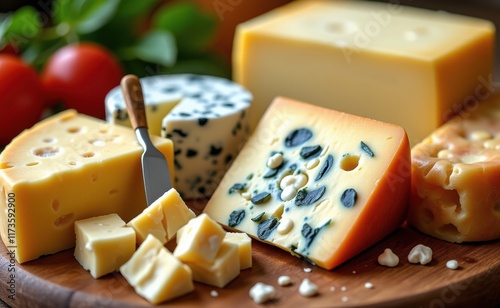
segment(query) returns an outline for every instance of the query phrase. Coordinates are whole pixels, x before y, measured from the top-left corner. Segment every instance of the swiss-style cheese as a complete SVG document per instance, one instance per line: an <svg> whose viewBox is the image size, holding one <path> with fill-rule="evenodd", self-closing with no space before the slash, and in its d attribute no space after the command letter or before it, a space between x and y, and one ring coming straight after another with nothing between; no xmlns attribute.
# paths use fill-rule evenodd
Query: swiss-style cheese
<svg viewBox="0 0 500 308"><path fill-rule="evenodd" d="M114 213L118 214L124 221L128 221L140 213L146 206L146 201L141 169L141 155L143 150L137 141L132 129L112 124L77 113L73 110L68 110L48 118L22 133L11 142L0 155L0 231L2 239L7 247L13 247L16 253L16 258L20 263L35 259L42 255L55 253L73 247L75 243L74 221ZM166 156L173 179L173 146L171 140L152 136L153 143Z"/></svg>
<svg viewBox="0 0 500 308"><path fill-rule="evenodd" d="M408 222L419 230L434 237L453 242L464 242L500 239L500 95L497 94L485 102L472 106L431 134L412 149L412 190Z"/></svg>
<svg viewBox="0 0 500 308"><path fill-rule="evenodd" d="M257 239L277 246L327 269L337 266L381 239L400 226L406 216L410 185L410 148L406 133L401 127L324 108L284 98L277 98L273 102L204 209L209 216L231 229L243 231Z"/></svg>
<svg viewBox="0 0 500 308"><path fill-rule="evenodd" d="M404 6L399 3L381 3L373 1L312 1L296 1L239 25L235 37L233 60L233 75L235 80L253 93L254 100L250 109L252 128L256 124L273 98L277 96L285 96L353 114L400 125L407 130L411 144L421 140L441 124L461 104L467 104L476 96L483 96L491 91L495 29L492 22L475 18L457 15L441 11L432 11Z"/></svg>

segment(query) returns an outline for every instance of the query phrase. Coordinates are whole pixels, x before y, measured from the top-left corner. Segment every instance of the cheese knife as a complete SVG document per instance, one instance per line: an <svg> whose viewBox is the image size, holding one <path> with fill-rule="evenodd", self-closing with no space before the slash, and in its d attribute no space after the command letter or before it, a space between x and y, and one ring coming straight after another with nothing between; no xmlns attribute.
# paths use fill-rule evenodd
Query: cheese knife
<svg viewBox="0 0 500 308"><path fill-rule="evenodd" d="M167 162L164 156L152 143L149 135L143 94L141 85L138 77L130 74L123 77L121 81L121 86L127 109L128 114L137 139L144 150L141 158L143 178L146 196L147 205L150 205L167 191L172 188L172 184L169 170Z"/></svg>

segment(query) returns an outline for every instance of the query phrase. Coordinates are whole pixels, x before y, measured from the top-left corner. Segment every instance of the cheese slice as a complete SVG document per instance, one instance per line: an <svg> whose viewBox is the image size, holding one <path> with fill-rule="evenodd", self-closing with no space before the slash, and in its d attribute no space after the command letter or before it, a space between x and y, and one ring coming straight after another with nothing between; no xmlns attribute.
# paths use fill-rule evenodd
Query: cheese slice
<svg viewBox="0 0 500 308"><path fill-rule="evenodd" d="M164 244L171 240L176 235L177 231L195 217L194 213L185 203L178 193L175 188L172 188L166 192L159 198L149 206L140 214L131 220L127 225L131 227L136 231L138 244L142 243L149 234L152 234L160 240Z"/></svg>
<svg viewBox="0 0 500 308"><path fill-rule="evenodd" d="M75 222L76 244L74 256L84 269L89 270L93 278L98 278L112 272L117 271L124 263L128 261L135 251L136 247L136 236L133 229L126 226L124 221L115 213L81 220Z"/></svg>
<svg viewBox="0 0 500 308"><path fill-rule="evenodd" d="M146 205L140 158L143 151L136 138L132 129L112 124L68 110L55 115L39 123L32 128L23 132L10 143L0 155L0 218L1 236L6 246L15 248L17 261L21 263L49 254L73 247L75 243L74 221L112 213L118 214L123 220L128 221L143 211ZM166 157L173 177L173 146L170 140L152 136L153 143ZM14 223L10 223L8 218L14 218Z"/></svg>
<svg viewBox="0 0 500 308"><path fill-rule="evenodd" d="M158 304L181 296L193 291L194 287L191 270L188 266L182 263L170 253L156 237L149 234L130 259L125 264L120 267L120 271L123 276L134 288L138 294L153 304Z"/></svg>
<svg viewBox="0 0 500 308"><path fill-rule="evenodd" d="M175 146L175 156L176 180L174 185L183 198L195 199L209 197L238 152L241 145L247 138L249 134L247 118L247 111L252 101L252 94L240 85L227 79L213 76L186 74L172 74L170 75L160 75L141 78L148 121L152 133L171 139ZM107 122L130 126L121 88L117 87L110 91L106 98L106 103Z"/></svg>
<svg viewBox="0 0 500 308"><path fill-rule="evenodd" d="M435 131L412 149L412 190L408 222L424 233L450 242L468 242L500 239L500 94L495 94L488 100L471 107Z"/></svg>
<svg viewBox="0 0 500 308"><path fill-rule="evenodd" d="M236 30L233 54L233 78L253 94L254 100L250 109L250 122L253 129L271 101L275 96L285 96L337 110L402 126L407 130L411 144L416 144L446 120L462 104L466 105L476 98L492 92L492 74L494 53L495 29L493 22L439 11L432 11L404 6L398 3L381 3L373 1L295 1L239 25Z"/></svg>
<svg viewBox="0 0 500 308"><path fill-rule="evenodd" d="M333 268L380 240L399 227L405 218L410 186L410 148L405 130L398 126L351 115L289 99L280 97L275 99L204 209L205 213L228 228L246 232L256 239L279 247L327 269Z"/></svg>

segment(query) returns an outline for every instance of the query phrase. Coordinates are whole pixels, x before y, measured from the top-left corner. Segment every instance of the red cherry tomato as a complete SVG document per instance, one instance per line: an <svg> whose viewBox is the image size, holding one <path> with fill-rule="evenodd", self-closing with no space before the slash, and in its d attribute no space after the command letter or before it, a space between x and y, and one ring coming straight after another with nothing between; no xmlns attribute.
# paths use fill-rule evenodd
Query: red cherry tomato
<svg viewBox="0 0 500 308"><path fill-rule="evenodd" d="M41 76L42 83L46 93L47 102L50 106L58 101L62 101L64 107L75 109L79 112L99 118L104 119L105 115L104 99L107 93L113 88L119 84L124 74L123 68L111 52L100 45L93 43L79 43L65 46L54 53L49 59L42 71Z"/></svg>
<svg viewBox="0 0 500 308"><path fill-rule="evenodd" d="M30 127L41 119L42 114L44 107L43 90L37 73L33 68L26 64L19 58L11 55L2 54L0 56L0 145L6 145L17 135L25 129Z"/></svg>

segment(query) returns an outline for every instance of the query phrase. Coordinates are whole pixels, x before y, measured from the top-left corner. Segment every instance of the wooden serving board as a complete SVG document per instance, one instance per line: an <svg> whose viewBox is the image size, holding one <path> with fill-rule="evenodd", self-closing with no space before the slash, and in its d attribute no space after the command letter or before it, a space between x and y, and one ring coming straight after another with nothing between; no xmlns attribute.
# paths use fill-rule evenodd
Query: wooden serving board
<svg viewBox="0 0 500 308"><path fill-rule="evenodd" d="M459 307L475 304L484 307L500 307L500 241L471 244L454 244L438 240L422 234L407 226L403 226L384 240L338 268L328 271L314 266L279 249L253 240L253 265L251 269L243 270L238 277L222 289L195 282L195 292L163 304L167 306L191 307L195 306L212 307L256 307L261 306L284 307ZM0 243L0 296L7 304L14 307L147 307L152 305L140 297L119 273L110 274L95 280L74 258L72 249L22 264L13 263L4 245ZM276 299L263 305L257 305L249 296L249 290L256 282L263 282L275 286L277 291ZM407 260L408 253L416 244L423 244L433 249L433 261L427 265L410 264ZM385 248L391 248L400 258L400 264L394 268L381 267L376 260ZM299 283L307 277L319 287L319 295L307 298L298 293ZM289 275L294 283L290 286L282 287L276 283L280 275ZM456 259L460 266L457 270L446 269L446 261ZM371 289L365 288L365 282L371 282L375 286ZM211 290L217 290L218 296L211 296ZM8 297L15 291L14 299ZM12 282L10 274L16 274ZM169 242L168 248L173 248Z"/></svg>

